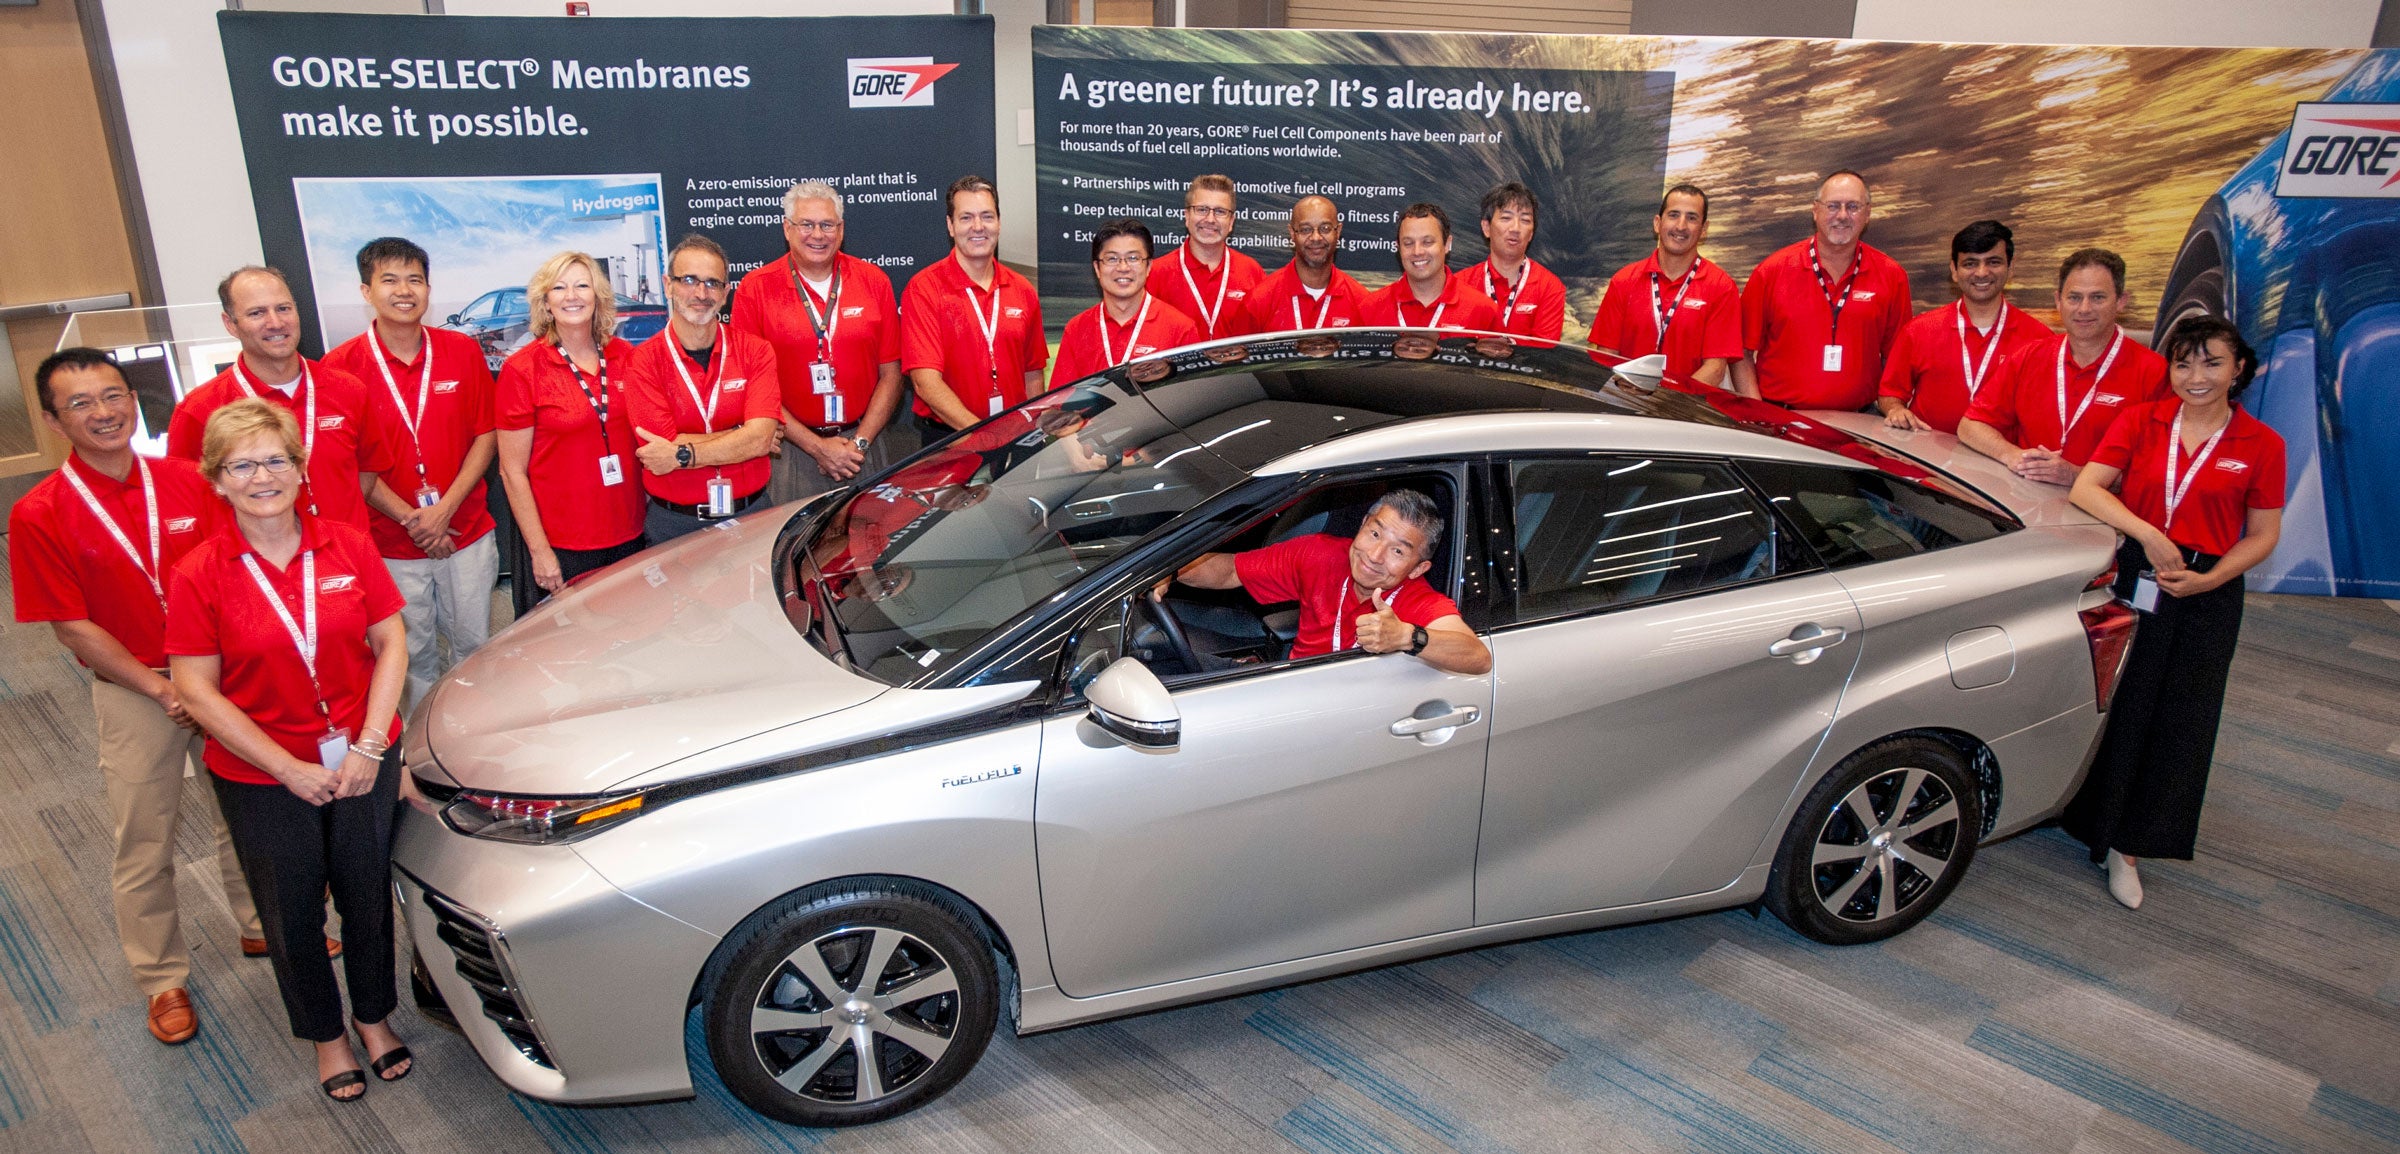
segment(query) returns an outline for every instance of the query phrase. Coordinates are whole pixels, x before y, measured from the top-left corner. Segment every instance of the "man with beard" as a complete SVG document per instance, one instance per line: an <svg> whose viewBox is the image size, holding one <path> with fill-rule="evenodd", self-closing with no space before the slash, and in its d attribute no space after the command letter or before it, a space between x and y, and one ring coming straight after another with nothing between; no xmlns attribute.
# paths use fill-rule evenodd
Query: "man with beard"
<svg viewBox="0 0 2400 1154"><path fill-rule="evenodd" d="M1294 259L1251 292L1245 330L1254 333L1349 327L1360 323L1368 292L1357 281L1334 266L1341 245L1342 223L1334 202L1322 195L1303 197L1294 206L1288 224Z"/></svg>

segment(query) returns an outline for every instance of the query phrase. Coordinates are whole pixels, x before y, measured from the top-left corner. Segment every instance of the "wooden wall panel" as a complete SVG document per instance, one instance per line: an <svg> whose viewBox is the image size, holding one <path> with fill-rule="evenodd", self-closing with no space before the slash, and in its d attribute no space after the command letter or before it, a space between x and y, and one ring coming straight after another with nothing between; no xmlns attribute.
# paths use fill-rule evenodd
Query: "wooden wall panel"
<svg viewBox="0 0 2400 1154"><path fill-rule="evenodd" d="M0 174L0 276L0 305L135 291L136 276L97 95L76 11L70 0L45 0L36 6L0 8Z"/></svg>
<svg viewBox="0 0 2400 1154"><path fill-rule="evenodd" d="M1622 34L1631 31L1633 0L1499 0L1487 4L1461 5L1449 0L1290 0L1286 11L1290 28L1311 28L1598 34Z"/></svg>

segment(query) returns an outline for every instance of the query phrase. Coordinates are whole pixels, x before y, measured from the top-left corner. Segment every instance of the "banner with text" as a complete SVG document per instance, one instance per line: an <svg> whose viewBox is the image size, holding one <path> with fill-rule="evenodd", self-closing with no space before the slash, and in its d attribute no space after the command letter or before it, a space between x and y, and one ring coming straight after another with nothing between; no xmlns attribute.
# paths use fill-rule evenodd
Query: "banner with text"
<svg viewBox="0 0 2400 1154"><path fill-rule="evenodd" d="M617 295L621 334L637 339L664 326L664 250L686 231L707 233L727 250L734 276L783 255L781 194L796 180L823 179L845 195L846 251L884 267L898 287L947 252L940 190L956 176L993 170L993 24L989 17L900 17L661 19L376 16L227 12L218 19L265 253L291 279L315 352L361 332L369 316L356 290L355 251L370 238L398 234L420 243L432 256L430 318L479 337L494 363L525 339L525 286L538 264L559 250L580 249L598 258Z"/></svg>
<svg viewBox="0 0 2400 1154"><path fill-rule="evenodd" d="M1163 252L1183 241L1182 192L1195 174L1224 172L1240 189L1235 244L1272 269L1289 260L1288 212L1301 195L1330 195L1345 217L1342 267L1372 285L1397 278L1395 216L1410 201L1440 202L1456 225L1454 268L1483 258L1477 203L1492 184L1521 179L1542 201L1533 254L1568 284L1568 337L1584 336L1611 273L1652 249L1652 218L1666 185L1695 182L1711 197L1705 254L1741 281L1767 254L1810 235L1809 198L1825 174L1855 168L1873 182L1874 216L1866 239L1908 268L1918 310L1950 302L1949 237L1969 221L1997 217L2017 234L2011 302L2055 326L2055 267L2068 252L2094 244L2117 250L2129 264L2126 330L2145 341L2192 311L2232 317L2266 363L2245 404L2287 439L2291 484L2281 548L2254 576L2253 588L2400 597L2400 329L2400 51L2023 46L1768 39L1038 27L1034 36L1041 281L1047 318L1058 325L1097 299L1088 241L1101 222L1128 216L1150 225Z"/></svg>

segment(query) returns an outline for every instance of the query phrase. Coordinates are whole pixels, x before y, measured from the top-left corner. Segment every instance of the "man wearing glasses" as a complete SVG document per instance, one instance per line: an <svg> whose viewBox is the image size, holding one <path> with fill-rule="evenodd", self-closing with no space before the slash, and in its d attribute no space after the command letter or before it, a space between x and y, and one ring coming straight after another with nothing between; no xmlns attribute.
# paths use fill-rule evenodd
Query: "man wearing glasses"
<svg viewBox="0 0 2400 1154"><path fill-rule="evenodd" d="M843 252L843 202L838 191L820 181L795 183L785 194L783 230L788 256L744 275L734 299L729 326L765 339L774 349L779 373L783 447L774 464L769 499L778 504L808 496L881 469L915 447L912 429L901 446L892 443L901 433L891 427L902 392L899 311L888 276L876 265Z"/></svg>
<svg viewBox="0 0 2400 1154"><path fill-rule="evenodd" d="M1858 410L1868 407L1877 395L1885 361L1913 309L1907 274L1895 261L1862 241L1872 210L1867 181L1856 172L1841 169L1822 180L1812 205L1815 234L1768 257L1758 265L1742 293L1742 332L1747 355L1732 366L1736 391L1795 408Z"/></svg>
<svg viewBox="0 0 2400 1154"><path fill-rule="evenodd" d="M1228 176L1208 173L1194 179L1187 190L1185 216L1187 235L1184 245L1154 263L1152 271L1156 279L1150 293L1195 323L1203 341L1243 334L1249 296L1266 275L1257 261L1228 247L1235 220L1235 185ZM1054 373L1054 380L1073 379Z"/></svg>
<svg viewBox="0 0 2400 1154"><path fill-rule="evenodd" d="M1190 318L1145 288L1151 272L1153 238L1147 227L1128 218L1109 222L1094 235L1092 267L1101 291L1102 302L1076 316L1066 325L1050 377L1054 386L1064 386L1154 352L1199 342L1201 335Z"/></svg>
<svg viewBox="0 0 2400 1154"><path fill-rule="evenodd" d="M1245 328L1251 333L1275 333L1299 330L1350 327L1361 323L1369 293L1354 279L1334 266L1341 246L1342 224L1336 205L1328 197L1313 194L1295 202L1288 225L1294 260L1265 279L1251 294Z"/></svg>
<svg viewBox="0 0 2400 1154"><path fill-rule="evenodd" d="M690 234L671 251L668 268L669 326L637 348L627 374L626 401L638 443L635 451L650 504L646 519L647 536L653 546L748 511L763 502L771 469L767 457L780 432L782 405L775 350L764 338L718 323L727 290L728 263L720 246L705 236Z"/></svg>
<svg viewBox="0 0 2400 1154"><path fill-rule="evenodd" d="M913 277L904 292L902 315L902 365L917 393L914 411L928 440L969 427L1042 391L1042 372L1049 354L1038 294L1030 281L998 262L1000 220L994 184L977 174L955 179L946 190L946 227L954 246L950 255Z"/></svg>
<svg viewBox="0 0 2400 1154"><path fill-rule="evenodd" d="M178 917L174 857L186 765L198 748L199 732L165 675L163 586L177 560L209 536L226 507L193 465L179 459L141 460L128 447L138 420L134 397L115 364L99 349L69 347L45 359L36 372L36 388L45 423L72 449L64 465L15 504L9 516L9 556L18 622L48 621L60 643L92 671L99 763L114 832L113 897L121 947L148 1002L148 1028L161 1043L177 1044L192 1038L199 1026L188 993L190 956ZM199 817L215 841L222 885L247 953L266 953L263 929L209 789L192 792Z"/></svg>

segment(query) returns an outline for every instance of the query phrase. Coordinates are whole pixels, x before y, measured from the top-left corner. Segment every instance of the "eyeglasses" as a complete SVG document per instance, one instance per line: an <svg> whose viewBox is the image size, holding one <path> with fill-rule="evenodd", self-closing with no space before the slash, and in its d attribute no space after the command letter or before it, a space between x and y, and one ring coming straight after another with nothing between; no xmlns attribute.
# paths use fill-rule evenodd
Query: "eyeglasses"
<svg viewBox="0 0 2400 1154"><path fill-rule="evenodd" d="M1302 237L1325 236L1329 237L1335 235L1340 227L1338 223L1322 223L1311 225L1292 225L1290 229L1293 235Z"/></svg>
<svg viewBox="0 0 2400 1154"><path fill-rule="evenodd" d="M1094 262L1104 269L1116 270L1137 268L1149 262L1150 257L1136 254L1126 254L1110 253L1099 258Z"/></svg>
<svg viewBox="0 0 2400 1154"><path fill-rule="evenodd" d="M720 292L727 288L728 282L722 279L703 277L691 274L668 277L671 282L694 288L702 288L712 293Z"/></svg>
<svg viewBox="0 0 2400 1154"><path fill-rule="evenodd" d="M288 456L278 455L258 460L243 459L224 462L222 471L237 481L249 481L261 468L271 475L282 475L290 472L295 464Z"/></svg>
<svg viewBox="0 0 2400 1154"><path fill-rule="evenodd" d="M802 220L787 218L786 223L798 231L804 233L823 233L830 234L840 230L842 222L838 220Z"/></svg>
<svg viewBox="0 0 2400 1154"><path fill-rule="evenodd" d="M1188 214L1206 218L1230 218L1234 216L1234 212L1231 208L1209 205L1189 205L1186 210Z"/></svg>
<svg viewBox="0 0 2400 1154"><path fill-rule="evenodd" d="M1865 212L1868 206L1865 202L1853 201L1818 201L1817 205L1829 214L1837 216L1855 215Z"/></svg>
<svg viewBox="0 0 2400 1154"><path fill-rule="evenodd" d="M114 409L124 405L132 400L133 394L125 388L103 390L98 396L80 395L67 402L62 408L69 414L81 415L99 407Z"/></svg>

